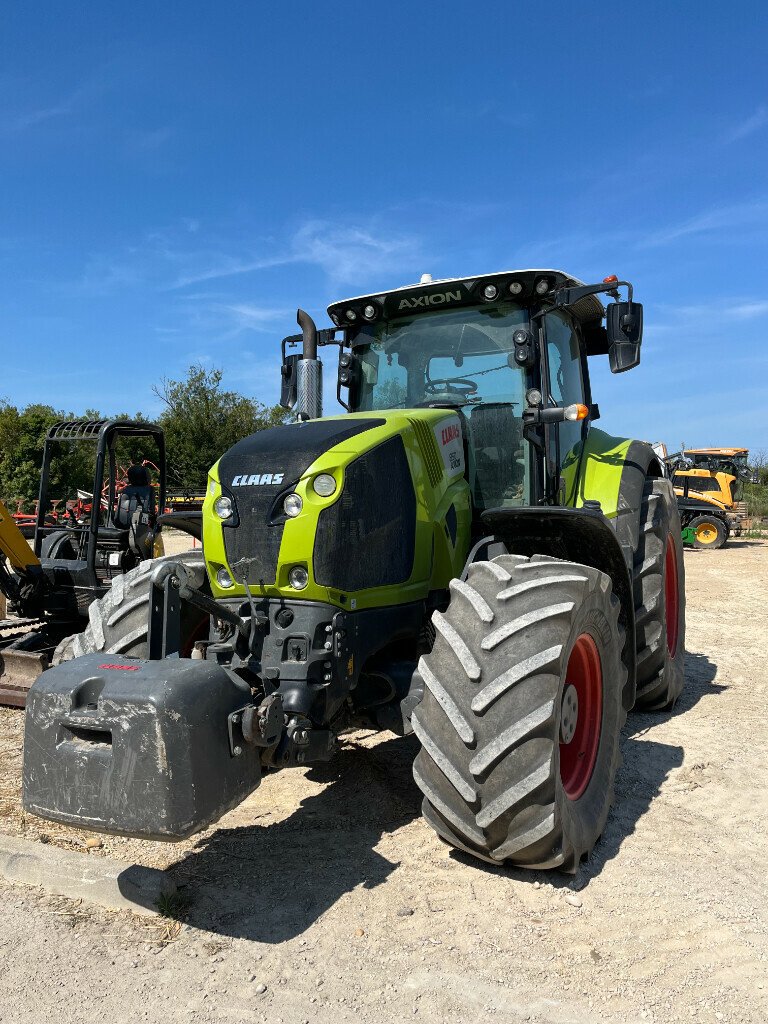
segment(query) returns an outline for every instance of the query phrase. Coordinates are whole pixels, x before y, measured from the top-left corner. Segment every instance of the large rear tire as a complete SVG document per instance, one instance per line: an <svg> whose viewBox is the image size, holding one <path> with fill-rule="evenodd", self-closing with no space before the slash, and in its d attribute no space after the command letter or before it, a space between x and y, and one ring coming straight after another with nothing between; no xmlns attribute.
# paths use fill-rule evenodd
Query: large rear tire
<svg viewBox="0 0 768 1024"><path fill-rule="evenodd" d="M633 562L633 588L636 618L637 682L635 707L646 710L663 710L672 707L682 691L684 684L685 618L685 573L683 557L682 532L676 499L670 481L662 479L649 479L645 485L641 507L639 539Z"/></svg>
<svg viewBox="0 0 768 1024"><path fill-rule="evenodd" d="M424 697L413 716L414 729L422 745L414 765L414 778L424 794L423 816L441 837L454 846L486 861L574 871L601 836L613 797L614 781L620 758L620 731L626 717L621 698L628 671L622 660L624 637L619 622L619 605L608 576L592 568L543 556L506 555L470 566L467 582L452 581L450 604L445 614L435 613L436 638L432 651L418 665L425 684Z"/></svg>
<svg viewBox="0 0 768 1024"><path fill-rule="evenodd" d="M115 577L109 591L89 606L89 624L82 633L75 634L62 640L55 650L52 663L57 664L90 653L101 652L120 655L146 658L148 654L147 638L152 570L161 562L176 561L184 562L202 582L206 579L202 550L196 550L144 561L127 573ZM181 655L187 654L195 640L207 637L208 616L186 603L182 605L181 634Z"/></svg>

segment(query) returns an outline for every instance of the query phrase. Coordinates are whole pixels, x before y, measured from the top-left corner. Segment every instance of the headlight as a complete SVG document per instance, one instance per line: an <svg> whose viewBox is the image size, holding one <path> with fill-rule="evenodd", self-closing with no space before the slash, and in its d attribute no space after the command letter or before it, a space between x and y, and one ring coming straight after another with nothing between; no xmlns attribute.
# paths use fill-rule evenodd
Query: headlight
<svg viewBox="0 0 768 1024"><path fill-rule="evenodd" d="M314 492L322 497L329 497L336 491L336 480L331 474L323 473L314 478L313 485Z"/></svg>
<svg viewBox="0 0 768 1024"><path fill-rule="evenodd" d="M302 498L297 493L291 493L284 499L283 506L284 511L287 516L292 518L296 517L301 513L303 506Z"/></svg>
<svg viewBox="0 0 768 1024"><path fill-rule="evenodd" d="M308 572L304 567L298 566L294 566L289 572L288 577L291 587L296 590L304 590L308 584Z"/></svg>
<svg viewBox="0 0 768 1024"><path fill-rule="evenodd" d="M234 511L232 499L225 495L221 495L214 501L214 510L216 514L220 519L225 520L231 517Z"/></svg>
<svg viewBox="0 0 768 1024"><path fill-rule="evenodd" d="M234 583L229 573L226 568L222 567L216 572L216 580L219 586L223 589L229 589L233 587Z"/></svg>

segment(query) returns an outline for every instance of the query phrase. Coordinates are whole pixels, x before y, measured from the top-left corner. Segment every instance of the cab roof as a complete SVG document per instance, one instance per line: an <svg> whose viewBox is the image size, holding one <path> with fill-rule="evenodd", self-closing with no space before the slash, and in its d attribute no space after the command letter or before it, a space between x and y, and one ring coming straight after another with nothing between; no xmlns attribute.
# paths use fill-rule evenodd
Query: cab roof
<svg viewBox="0 0 768 1024"><path fill-rule="evenodd" d="M716 455L733 456L743 454L749 455L749 449L745 448L735 448L691 448L685 449L685 454L701 454Z"/></svg>
<svg viewBox="0 0 768 1024"><path fill-rule="evenodd" d="M427 274L420 282L388 290L337 301L328 306L328 314L337 327L353 326L385 317L409 315L411 310L424 311L445 306L449 308L495 302L505 298L512 301L525 301L533 297L539 299L546 298L559 288L584 285L584 282L560 270L546 268L534 269L510 270L467 277L426 280ZM570 307L570 311L582 322L599 321L604 315L604 306L596 296L591 295L583 298ZM483 294L488 286L496 286L497 294L490 299ZM540 282L547 282L548 288L544 293L536 290ZM374 315L364 316L366 306L373 310ZM510 291L511 286L518 290Z"/></svg>

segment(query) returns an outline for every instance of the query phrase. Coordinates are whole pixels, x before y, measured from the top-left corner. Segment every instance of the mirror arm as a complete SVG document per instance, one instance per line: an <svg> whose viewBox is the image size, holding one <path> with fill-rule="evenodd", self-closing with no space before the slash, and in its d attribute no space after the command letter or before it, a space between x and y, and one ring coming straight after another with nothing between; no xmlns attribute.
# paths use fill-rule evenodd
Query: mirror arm
<svg viewBox="0 0 768 1024"><path fill-rule="evenodd" d="M555 294L554 307L559 308L571 305L589 295L604 293L618 298L618 288L622 286L627 287L629 303L633 301L633 288L631 283L627 281L616 281L593 285L577 286L559 289Z"/></svg>

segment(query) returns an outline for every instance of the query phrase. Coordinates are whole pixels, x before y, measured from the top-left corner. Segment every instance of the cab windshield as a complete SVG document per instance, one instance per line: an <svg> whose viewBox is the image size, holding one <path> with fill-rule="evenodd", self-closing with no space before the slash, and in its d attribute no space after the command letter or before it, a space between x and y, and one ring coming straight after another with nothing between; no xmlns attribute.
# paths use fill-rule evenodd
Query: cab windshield
<svg viewBox="0 0 768 1024"><path fill-rule="evenodd" d="M356 337L353 346L361 365L361 380L355 408L363 411L445 404L468 406L491 402L522 405L525 387L525 372L510 366L507 357L514 348L512 336L516 329L528 326L527 310L512 302L492 307L480 307L425 313L412 317L366 325Z"/></svg>
<svg viewBox="0 0 768 1024"><path fill-rule="evenodd" d="M354 403L355 411L366 411L433 406L455 406L460 415L468 452L468 479L476 509L530 504L530 478L527 448L522 436L522 411L525 405L526 372L510 363L515 329L528 327L527 310L511 302L491 307L475 307L424 313L416 316L364 326L352 343L360 368Z"/></svg>

